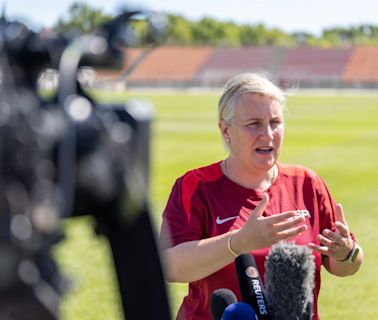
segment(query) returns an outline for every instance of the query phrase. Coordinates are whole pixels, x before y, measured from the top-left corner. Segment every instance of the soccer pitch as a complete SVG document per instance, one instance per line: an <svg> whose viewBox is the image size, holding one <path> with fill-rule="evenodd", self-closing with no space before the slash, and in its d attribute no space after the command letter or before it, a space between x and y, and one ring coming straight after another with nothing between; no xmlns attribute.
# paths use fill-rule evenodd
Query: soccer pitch
<svg viewBox="0 0 378 320"><path fill-rule="evenodd" d="M285 139L280 161L308 166L323 177L336 201L342 203L348 223L365 252L365 261L358 274L347 278L336 278L323 271L319 307L321 319L374 319L378 312L378 306L375 301L378 294L376 275L378 260L375 238L378 226L378 93L331 93L315 94L299 92L288 99L287 107ZM157 230L160 224L162 211L175 179L190 169L221 160L226 156L217 127L217 100L220 93L192 93L184 92L158 93L141 92L124 95L97 94L104 101L123 101L135 97L141 97L150 101L155 107L156 114L152 127L152 170L151 199ZM88 218L73 218L65 222L66 240L57 246L55 253L63 272L73 279L74 285L62 302L62 318L68 320L112 320L121 319L120 304L109 251L105 240L95 236L92 230L92 221ZM175 313L186 290L186 285L174 284L169 286L172 308Z"/></svg>

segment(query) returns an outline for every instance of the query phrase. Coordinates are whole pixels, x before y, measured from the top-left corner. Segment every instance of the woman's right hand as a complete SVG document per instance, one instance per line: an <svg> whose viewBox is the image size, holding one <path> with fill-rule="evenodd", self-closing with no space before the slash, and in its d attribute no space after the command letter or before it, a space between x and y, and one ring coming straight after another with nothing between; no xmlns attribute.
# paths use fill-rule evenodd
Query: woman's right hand
<svg viewBox="0 0 378 320"><path fill-rule="evenodd" d="M249 216L249 218L241 229L232 231L209 238L184 242L163 251L163 259L165 262L166 280L174 282L191 282L200 280L212 274L227 265L233 262L234 258L227 248L228 243L237 254L249 253L254 250L273 245L278 241L292 238L307 229L302 216L298 216L295 211L279 213L272 216L264 217L263 213L268 203L269 199L267 195L264 195L263 199L254 210L242 208ZM231 242L228 240L231 235Z"/></svg>
<svg viewBox="0 0 378 320"><path fill-rule="evenodd" d="M240 254L245 253L265 247L270 246L282 240L287 240L296 236L307 229L307 225L303 224L305 220L304 217L297 215L296 211L291 211L280 213L266 217L262 215L268 205L269 197L265 192L263 198L254 210L242 207L241 211L250 215L243 227L233 234L232 239L232 246L233 250Z"/></svg>

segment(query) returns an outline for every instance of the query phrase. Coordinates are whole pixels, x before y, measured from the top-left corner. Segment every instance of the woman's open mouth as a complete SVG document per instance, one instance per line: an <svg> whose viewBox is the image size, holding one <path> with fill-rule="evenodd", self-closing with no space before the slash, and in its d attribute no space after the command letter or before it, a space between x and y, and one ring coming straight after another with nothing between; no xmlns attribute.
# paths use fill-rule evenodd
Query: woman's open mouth
<svg viewBox="0 0 378 320"><path fill-rule="evenodd" d="M274 148L269 146L263 146L261 147L257 147L255 150L258 154L265 155L269 154L273 152Z"/></svg>

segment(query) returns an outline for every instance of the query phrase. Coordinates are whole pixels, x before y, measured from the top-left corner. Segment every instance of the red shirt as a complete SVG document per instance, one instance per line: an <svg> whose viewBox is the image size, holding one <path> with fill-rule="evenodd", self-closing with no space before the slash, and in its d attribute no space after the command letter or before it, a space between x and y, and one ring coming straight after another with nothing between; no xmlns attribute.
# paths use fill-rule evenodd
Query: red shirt
<svg viewBox="0 0 378 320"><path fill-rule="evenodd" d="M229 179L223 174L219 162L208 166L190 171L178 179L173 188L163 215L163 220L161 232L161 240L165 248L189 241L213 237L227 232L231 230L241 228L248 218L245 214L240 212L242 206L253 209L262 198L263 193L242 187ZM279 172L275 181L267 191L270 200L266 209L263 214L267 216L287 211L300 210L305 217L308 227L307 231L302 233L295 239L295 243L305 245L311 242L318 244L317 236L325 227L334 231L335 213L335 204L323 180L314 172L304 167L282 164L278 164ZM211 320L210 304L212 292L219 288L228 288L236 294L239 300L241 299L235 267L232 263L205 278L189 284L189 294L185 297L178 314L178 319ZM316 268L314 296L314 319L318 319L317 303L320 286L321 255L314 252ZM265 272L264 263L270 248L269 247L251 252L255 258L262 280ZM252 204L246 200L252 200Z"/></svg>

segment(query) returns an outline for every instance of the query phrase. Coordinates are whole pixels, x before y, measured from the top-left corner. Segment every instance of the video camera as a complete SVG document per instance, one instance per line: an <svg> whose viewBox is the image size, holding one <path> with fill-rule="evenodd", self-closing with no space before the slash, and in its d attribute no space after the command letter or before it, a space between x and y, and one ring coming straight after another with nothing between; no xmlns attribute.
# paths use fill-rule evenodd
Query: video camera
<svg viewBox="0 0 378 320"><path fill-rule="evenodd" d="M87 93L77 79L80 66L107 67L120 66L123 60L120 45L128 45L131 40L129 24L132 19L144 15L150 26L147 38L154 44L160 39L164 29L161 17L147 12L130 10L122 13L90 35L83 35L69 39L63 36L48 36L32 31L20 22L0 20L0 319L58 319L59 299L67 288L49 249L63 238L59 224L63 218L86 214L92 215L96 222L96 229L107 237L112 252L125 316L128 320L137 319L170 319L170 311L153 226L151 220L148 194L149 184L149 161L150 125L152 117L151 107L145 103L130 101L124 104L100 104ZM42 99L38 93L38 77L47 67L58 70L59 82L56 94L50 99Z"/></svg>

